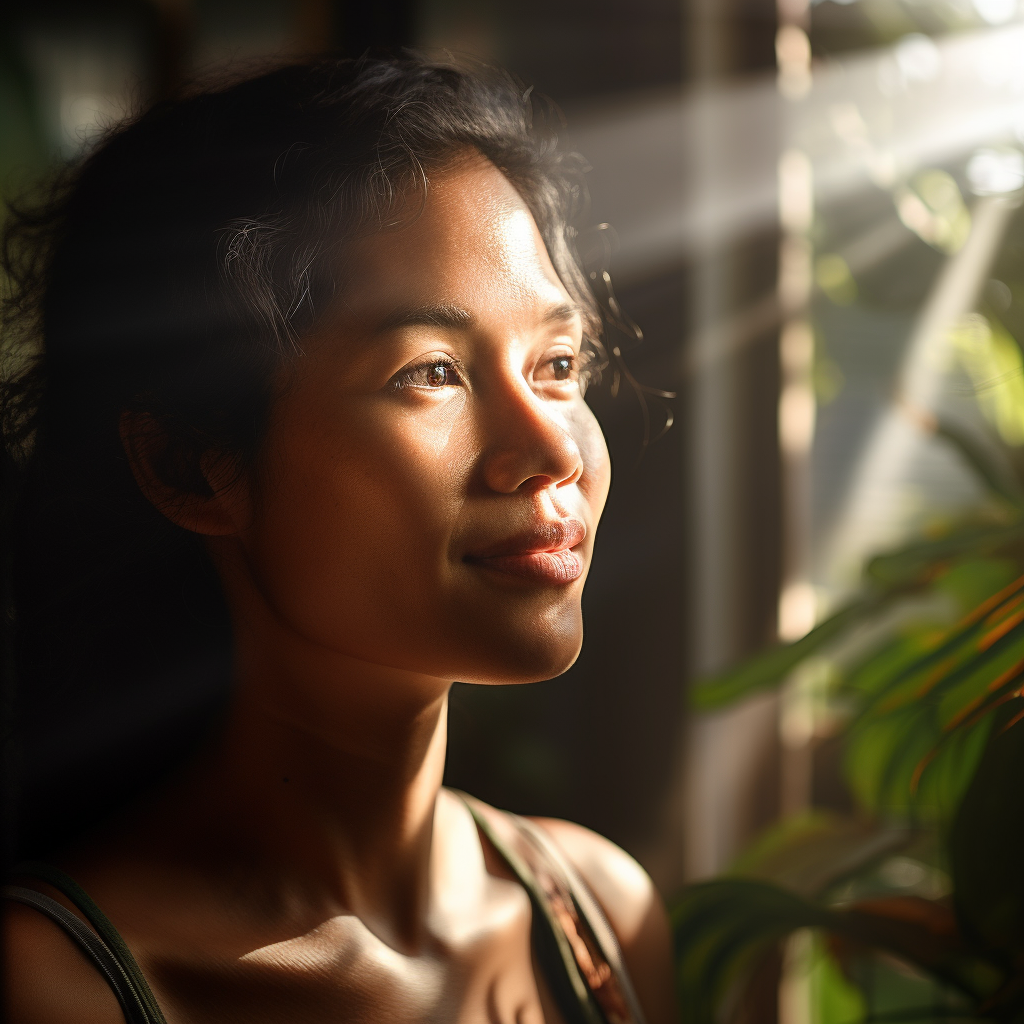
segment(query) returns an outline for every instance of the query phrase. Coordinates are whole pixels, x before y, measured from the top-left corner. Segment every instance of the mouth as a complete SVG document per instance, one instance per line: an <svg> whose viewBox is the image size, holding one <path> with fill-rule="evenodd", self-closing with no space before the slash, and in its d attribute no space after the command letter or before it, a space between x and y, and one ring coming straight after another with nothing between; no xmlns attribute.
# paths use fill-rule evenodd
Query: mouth
<svg viewBox="0 0 1024 1024"><path fill-rule="evenodd" d="M586 525L578 519L567 518L536 523L528 530L465 557L466 563L508 576L529 580L536 583L552 585L566 585L581 577L585 568L583 555L579 549L586 536Z"/></svg>

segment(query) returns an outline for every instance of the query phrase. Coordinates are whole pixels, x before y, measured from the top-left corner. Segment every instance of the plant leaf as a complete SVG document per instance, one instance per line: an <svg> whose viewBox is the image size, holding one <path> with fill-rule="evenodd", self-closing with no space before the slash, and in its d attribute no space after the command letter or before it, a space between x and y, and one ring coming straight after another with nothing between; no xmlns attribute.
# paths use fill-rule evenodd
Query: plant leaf
<svg viewBox="0 0 1024 1024"><path fill-rule="evenodd" d="M1024 797L1024 726L1005 727L1012 719L1010 711L1004 710L996 719L997 727L961 803L950 833L949 847L957 910L966 934L976 936L986 947L1003 953L1008 961L1024 956Z"/></svg>
<svg viewBox="0 0 1024 1024"><path fill-rule="evenodd" d="M866 575L875 585L819 624L801 639L790 644L777 646L724 673L698 682L691 691L691 705L698 710L714 710L759 690L779 684L796 665L877 613L896 596L930 584L936 580L941 560L969 553L975 556L999 550L1011 541L1024 541L1024 523L971 526L933 541L918 543L893 554L877 557L868 564ZM921 671L968 639L979 629L980 618L970 616L939 647L908 667L907 673ZM1005 589L1006 601L1024 587L1023 577Z"/></svg>
<svg viewBox="0 0 1024 1024"><path fill-rule="evenodd" d="M1009 523L972 523L938 537L909 544L898 551L877 556L870 560L865 569L865 576L879 585L887 587L904 587L925 582L935 576L936 568L946 561L967 554L976 557L993 554L1024 540L1024 520L1018 518Z"/></svg>
<svg viewBox="0 0 1024 1024"><path fill-rule="evenodd" d="M994 445L984 443L963 428L947 419L939 417L935 434L950 443L959 453L978 477L993 493L1019 508L1024 500L1024 494L1017 480L998 464L998 447L993 454Z"/></svg>
<svg viewBox="0 0 1024 1024"><path fill-rule="evenodd" d="M728 876L758 879L775 884L806 898L814 898L838 883L906 846L913 836L908 828L882 825L868 820L818 811L783 820L762 834L730 867Z"/></svg>
<svg viewBox="0 0 1024 1024"><path fill-rule="evenodd" d="M908 897L880 900L840 910L827 909L770 884L746 879L725 879L695 885L686 890L672 912L680 1001L684 1018L692 1024L714 1024L717 1008L733 983L770 946L800 928L818 928L865 947L892 953L975 1001L986 998L1004 982L1004 973L967 945L955 930L955 919L940 903Z"/></svg>
<svg viewBox="0 0 1024 1024"><path fill-rule="evenodd" d="M721 707L749 694L779 684L796 665L848 630L876 613L890 595L884 593L872 592L850 603L823 621L802 638L790 644L775 647L761 655L748 660L735 669L695 684L691 692L691 704L698 710L710 710Z"/></svg>

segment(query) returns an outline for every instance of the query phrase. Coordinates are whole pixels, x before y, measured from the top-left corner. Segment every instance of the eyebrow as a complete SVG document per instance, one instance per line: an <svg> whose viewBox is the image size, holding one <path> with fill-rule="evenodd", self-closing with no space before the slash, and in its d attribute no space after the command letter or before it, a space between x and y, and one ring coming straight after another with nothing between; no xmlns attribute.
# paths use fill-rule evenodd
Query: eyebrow
<svg viewBox="0 0 1024 1024"><path fill-rule="evenodd" d="M378 325L378 330L382 332L417 326L429 326L453 330L461 330L471 326L475 319L472 313L461 307L450 304L434 304L419 307L398 309L385 316ZM548 325L569 322L581 316L583 311L578 304L566 302L557 304L546 309L539 319L540 325Z"/></svg>
<svg viewBox="0 0 1024 1024"><path fill-rule="evenodd" d="M570 302L563 302L549 308L540 318L540 323L546 325L565 323L583 317L583 310L578 304Z"/></svg>
<svg viewBox="0 0 1024 1024"><path fill-rule="evenodd" d="M470 325L473 320L472 314L463 308L448 304L435 304L411 308L400 308L383 317L378 326L379 331L388 331L411 326L431 326L450 329L462 329Z"/></svg>

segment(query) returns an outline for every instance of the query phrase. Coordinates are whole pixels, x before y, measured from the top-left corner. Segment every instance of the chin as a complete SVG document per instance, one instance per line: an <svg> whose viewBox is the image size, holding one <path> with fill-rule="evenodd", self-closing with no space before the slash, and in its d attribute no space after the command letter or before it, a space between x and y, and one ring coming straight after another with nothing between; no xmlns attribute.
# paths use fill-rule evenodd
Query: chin
<svg viewBox="0 0 1024 1024"><path fill-rule="evenodd" d="M576 661L581 651L583 639L582 622L572 628L540 631L527 636L515 636L491 637L487 647L486 658L476 662L475 670L459 677L464 682L494 685L502 685L539 682L557 677L567 671Z"/></svg>

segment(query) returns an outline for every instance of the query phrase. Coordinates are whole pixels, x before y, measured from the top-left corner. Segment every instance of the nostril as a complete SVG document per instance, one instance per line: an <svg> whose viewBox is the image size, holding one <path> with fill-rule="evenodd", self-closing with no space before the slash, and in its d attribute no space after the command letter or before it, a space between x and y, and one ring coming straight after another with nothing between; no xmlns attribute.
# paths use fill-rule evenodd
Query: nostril
<svg viewBox="0 0 1024 1024"><path fill-rule="evenodd" d="M549 477L544 475L536 475L525 480L519 485L518 490L530 493L534 493L542 491L551 486L556 485L556 481Z"/></svg>
<svg viewBox="0 0 1024 1024"><path fill-rule="evenodd" d="M566 425L553 415L543 402L531 394L515 404L515 419L508 417L509 407L503 405L502 414L492 421L494 433L483 460L485 479L493 490L505 493L522 492L532 493L544 489L575 483L582 476L583 462L580 447Z"/></svg>

